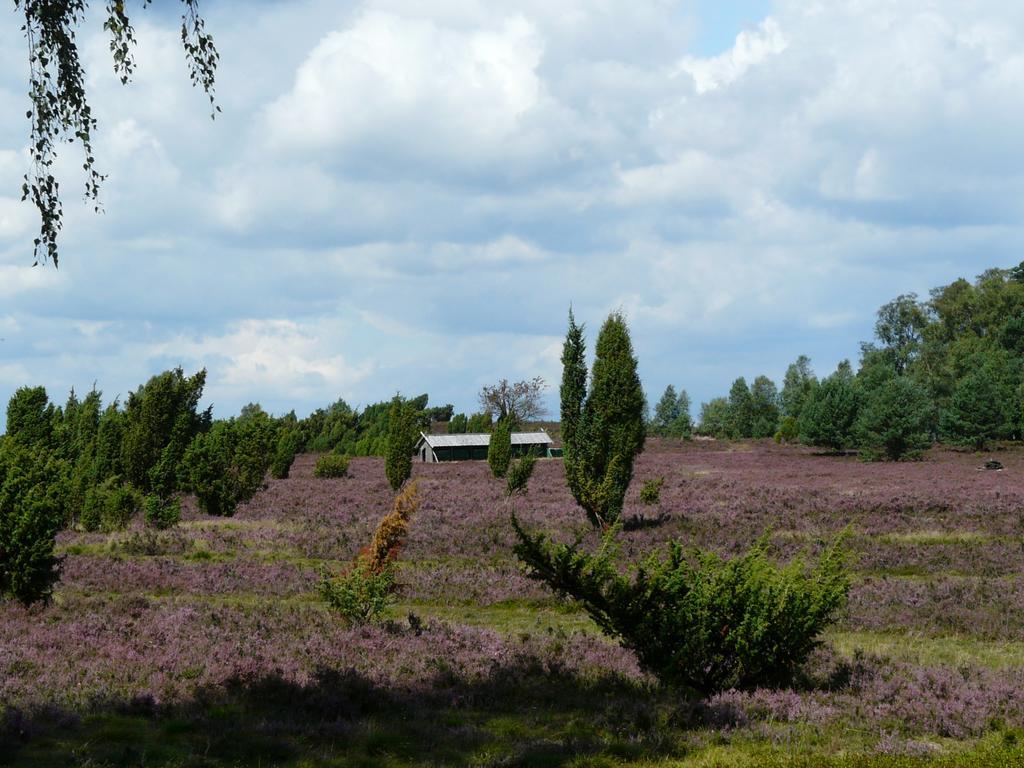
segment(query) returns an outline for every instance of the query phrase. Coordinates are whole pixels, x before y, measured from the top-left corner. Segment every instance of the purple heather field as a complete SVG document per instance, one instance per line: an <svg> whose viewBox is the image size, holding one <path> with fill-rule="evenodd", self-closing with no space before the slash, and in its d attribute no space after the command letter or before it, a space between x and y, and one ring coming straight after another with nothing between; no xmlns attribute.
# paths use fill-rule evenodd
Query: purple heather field
<svg viewBox="0 0 1024 768"><path fill-rule="evenodd" d="M274 480L231 519L206 518L186 499L184 521L176 530L152 535L140 527L111 535L63 532L58 540L65 566L53 604L28 610L13 604L0 605L0 702L24 711L43 706L78 712L105 702L142 700L170 705L242 680L273 676L304 686L326 671L357 673L385 691L437 690L441 679L473 685L508 670L589 680L612 678L652 686L628 652L602 637L585 617L524 576L511 553L512 536L503 482L491 478L486 462L414 466L423 502L401 556L402 596L389 624L349 629L328 611L315 592L319 569L337 570L364 545L392 500L380 459L354 459L347 479L313 479L314 456L300 456L288 480ZM779 560L815 552L842 528L851 526L855 576L848 608L808 667L805 682L788 691L727 692L701 705L698 715L706 726L756 734L784 722L874 734L876 750L908 750L930 738L975 739L995 727L1024 728L1024 452L1001 452L1004 472L980 470L986 456L935 449L920 462L871 464L788 446L650 440L638 463L625 515L670 515L663 525L623 533L623 556L634 560L673 537L727 554L743 551L767 529ZM526 495L513 502L520 519L564 539L593 535L567 490L560 460L541 460ZM665 477L659 507L643 507L637 496L644 479ZM423 620L409 627L410 611Z"/></svg>

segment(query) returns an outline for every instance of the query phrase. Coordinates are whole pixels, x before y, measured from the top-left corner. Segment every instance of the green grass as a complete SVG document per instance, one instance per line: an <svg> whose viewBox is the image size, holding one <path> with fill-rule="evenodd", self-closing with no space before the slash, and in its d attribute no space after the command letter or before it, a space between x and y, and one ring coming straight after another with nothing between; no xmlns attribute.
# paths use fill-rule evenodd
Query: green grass
<svg viewBox="0 0 1024 768"><path fill-rule="evenodd" d="M851 656L858 649L870 654L923 666L981 666L995 669L1024 668L1024 641L1001 642L981 640L965 636L926 637L910 632L851 632L833 631L826 634L825 639L840 655Z"/></svg>

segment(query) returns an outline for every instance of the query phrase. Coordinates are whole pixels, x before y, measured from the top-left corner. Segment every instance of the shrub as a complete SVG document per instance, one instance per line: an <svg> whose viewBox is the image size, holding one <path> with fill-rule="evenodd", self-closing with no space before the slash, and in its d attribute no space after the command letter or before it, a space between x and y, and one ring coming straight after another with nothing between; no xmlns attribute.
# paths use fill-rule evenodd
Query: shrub
<svg viewBox="0 0 1024 768"><path fill-rule="evenodd" d="M490 437L487 455L488 464L495 478L503 478L508 471L511 459L512 449L511 441L512 427L510 419L499 419Z"/></svg>
<svg viewBox="0 0 1024 768"><path fill-rule="evenodd" d="M788 443L795 442L799 436L799 428L797 418L793 416L784 416L781 422L779 429L775 434L774 438L777 443Z"/></svg>
<svg viewBox="0 0 1024 768"><path fill-rule="evenodd" d="M0 437L0 598L14 598L26 605L49 598L53 585L59 577L60 561L54 554L55 538L62 522L62 510L48 487L53 460L42 451L20 447L10 438Z"/></svg>
<svg viewBox="0 0 1024 768"><path fill-rule="evenodd" d="M106 489L101 491L103 498L100 522L100 528L105 532L109 532L126 529L141 504L141 500L139 492L128 484L120 484L115 481L107 483Z"/></svg>
<svg viewBox="0 0 1024 768"><path fill-rule="evenodd" d="M335 454L325 454L317 459L314 470L314 476L322 478L339 478L347 476L349 461L348 457Z"/></svg>
<svg viewBox="0 0 1024 768"><path fill-rule="evenodd" d="M514 516L512 522L518 541L514 549L532 577L546 582L554 591L577 600L602 630L635 652L641 665L665 684L687 688L706 696L732 688L744 689L786 683L818 643L818 637L845 603L849 587L843 543L845 533L826 549L814 569L808 569L799 558L782 569L771 564L767 556L768 540L766 535L745 554L727 561L712 553L697 550L687 553L678 541L670 544L666 558L653 555L635 568L631 578L616 569L615 527L605 537L596 555L582 551L578 545L553 544L544 536L525 533Z"/></svg>
<svg viewBox="0 0 1024 768"><path fill-rule="evenodd" d="M527 453L518 460L511 464L507 473L506 495L511 496L517 493L525 493L536 464L536 456L532 451Z"/></svg>
<svg viewBox="0 0 1024 768"><path fill-rule="evenodd" d="M300 437L296 431L288 430L282 432L278 439L270 469L272 477L279 479L287 479L299 447Z"/></svg>
<svg viewBox="0 0 1024 768"><path fill-rule="evenodd" d="M319 591L323 599L349 623L355 625L368 623L394 603L395 579L394 567L389 567L379 572L367 571L358 565L334 578L329 577L322 571Z"/></svg>
<svg viewBox="0 0 1024 768"><path fill-rule="evenodd" d="M181 518L180 501L177 497L171 498L162 498L156 494L150 494L145 497L143 504L145 522L147 526L161 530L167 529L177 525Z"/></svg>
<svg viewBox="0 0 1024 768"><path fill-rule="evenodd" d="M322 569L319 590L324 600L351 624L361 624L372 620L394 602L397 587L395 562L408 530L409 521L420 505L417 485L414 480L396 497L391 511L379 522L370 545L360 553L348 569L337 577L330 577Z"/></svg>
<svg viewBox="0 0 1024 768"><path fill-rule="evenodd" d="M268 415L257 405L250 405L244 408L241 416L233 422L234 448L232 459L232 469L235 480L235 499L237 503L249 500L264 486L264 479L272 461L277 441L277 427Z"/></svg>
<svg viewBox="0 0 1024 768"><path fill-rule="evenodd" d="M464 413L454 414L452 419L447 423L447 434L465 434L468 429L468 419Z"/></svg>
<svg viewBox="0 0 1024 768"><path fill-rule="evenodd" d="M218 516L231 516L237 507L235 477L232 467L235 437L232 433L231 422L219 421L207 432L195 437L185 453L184 460L189 486L196 495L199 506L206 514Z"/></svg>
<svg viewBox="0 0 1024 768"><path fill-rule="evenodd" d="M478 434L491 432L493 427L493 418L490 411L472 414L468 419L465 432Z"/></svg>
<svg viewBox="0 0 1024 768"><path fill-rule="evenodd" d="M647 480L642 487L640 493L640 501L646 505L657 505L660 501L660 492L664 484L664 476Z"/></svg>
<svg viewBox="0 0 1024 768"><path fill-rule="evenodd" d="M209 431L196 436L185 451L183 462L183 473L189 479L185 484L195 492L199 505L208 515L231 516L239 503L249 500L263 487L263 481L270 462L276 430L271 420L258 406L248 406L240 418L215 422Z"/></svg>

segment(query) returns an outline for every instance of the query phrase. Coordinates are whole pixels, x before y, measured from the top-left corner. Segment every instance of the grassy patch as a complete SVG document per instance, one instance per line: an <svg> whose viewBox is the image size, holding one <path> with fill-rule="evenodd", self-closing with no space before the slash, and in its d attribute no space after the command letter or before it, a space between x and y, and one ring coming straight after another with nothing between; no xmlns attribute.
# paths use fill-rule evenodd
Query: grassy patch
<svg viewBox="0 0 1024 768"><path fill-rule="evenodd" d="M859 649L870 654L926 666L981 666L996 669L1019 668L1024 666L1024 641L1001 642L995 641L985 641L963 636L925 637L911 633L889 632L835 632L827 633L825 640L839 653L850 657Z"/></svg>

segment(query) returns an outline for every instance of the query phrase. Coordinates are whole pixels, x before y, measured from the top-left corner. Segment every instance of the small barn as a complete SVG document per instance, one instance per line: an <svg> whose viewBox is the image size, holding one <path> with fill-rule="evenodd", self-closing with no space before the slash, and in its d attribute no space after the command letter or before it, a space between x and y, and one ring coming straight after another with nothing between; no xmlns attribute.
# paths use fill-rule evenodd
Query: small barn
<svg viewBox="0 0 1024 768"><path fill-rule="evenodd" d="M416 446L416 452L421 462L430 463L465 460L486 460L491 436L487 433L429 435L422 432ZM553 454L551 447L553 440L544 430L533 432L515 432L511 434L512 456L521 456L531 451L538 457L549 457Z"/></svg>

